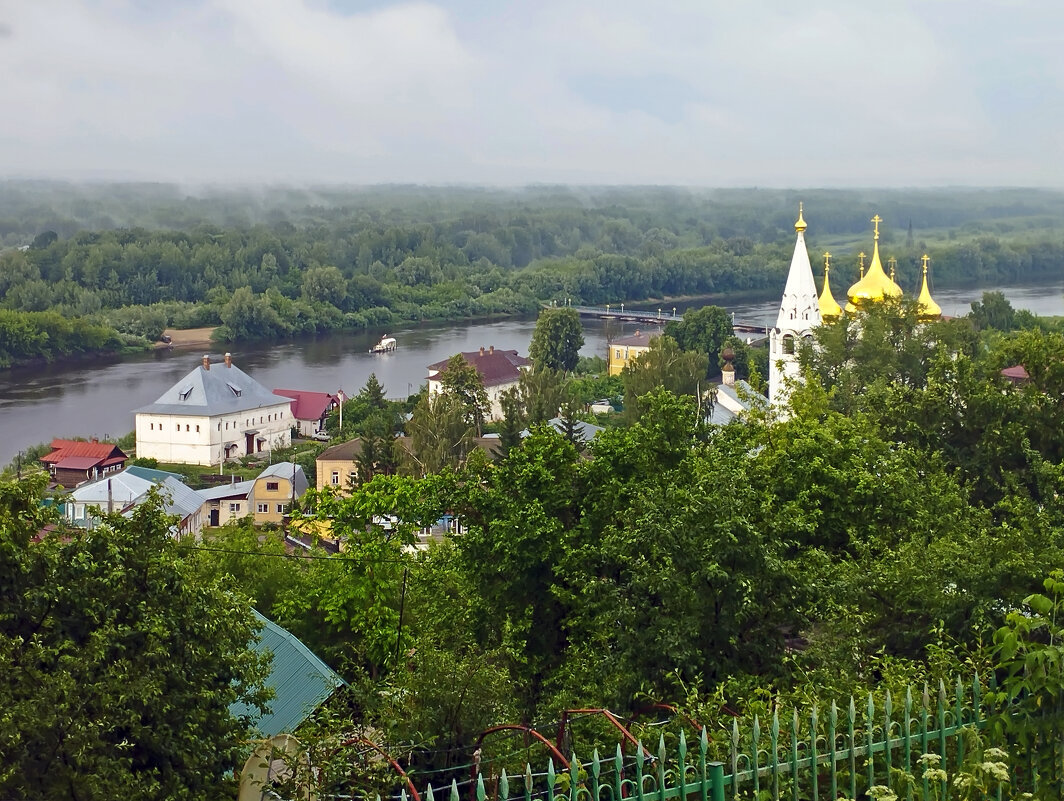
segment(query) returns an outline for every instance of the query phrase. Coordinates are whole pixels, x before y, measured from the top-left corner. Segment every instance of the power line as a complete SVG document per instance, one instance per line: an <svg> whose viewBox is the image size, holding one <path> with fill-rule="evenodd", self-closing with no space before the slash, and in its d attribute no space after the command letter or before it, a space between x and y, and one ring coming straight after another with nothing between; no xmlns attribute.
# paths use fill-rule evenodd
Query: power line
<svg viewBox="0 0 1064 801"><path fill-rule="evenodd" d="M309 560L325 560L350 562L364 564L408 564L411 560L401 559L366 559L354 557L348 557L337 555L327 555L284 553L275 553L260 551L253 551L181 544L174 546L180 549L224 553L237 555Z"/></svg>

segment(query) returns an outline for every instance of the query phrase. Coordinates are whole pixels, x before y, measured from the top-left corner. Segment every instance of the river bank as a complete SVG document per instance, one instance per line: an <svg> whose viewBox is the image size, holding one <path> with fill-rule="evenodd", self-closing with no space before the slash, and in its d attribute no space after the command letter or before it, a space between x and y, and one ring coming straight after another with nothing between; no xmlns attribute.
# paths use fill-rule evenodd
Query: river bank
<svg viewBox="0 0 1064 801"><path fill-rule="evenodd" d="M399 349L382 355L368 352L384 331L379 328L268 342L242 342L225 344L236 364L269 389L282 388L355 394L373 372L391 397L404 397L416 391L427 378L426 366L460 352L492 346L526 354L535 324L535 314L492 321L398 325L386 331L397 339ZM181 348L0 370L0 464L7 464L24 448L60 436L121 436L134 428L134 409L149 404L192 369L200 361L192 346ZM1043 284L936 290L935 297L947 315L963 316L985 291L1000 290L1016 308L1044 316L1064 315L1064 279ZM717 301L740 319L772 326L779 308L778 296L753 302ZM607 333L603 319L584 318L584 356L605 356ZM611 322L611 332L623 336L639 327ZM216 353L217 344L206 347Z"/></svg>

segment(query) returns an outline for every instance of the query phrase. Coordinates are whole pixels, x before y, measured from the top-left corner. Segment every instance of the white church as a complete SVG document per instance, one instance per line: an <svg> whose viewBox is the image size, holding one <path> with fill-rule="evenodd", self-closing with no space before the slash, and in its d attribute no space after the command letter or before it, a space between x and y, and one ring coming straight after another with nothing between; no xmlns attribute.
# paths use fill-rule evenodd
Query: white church
<svg viewBox="0 0 1064 801"><path fill-rule="evenodd" d="M879 248L879 226L883 221L877 213L870 221L874 227L872 259L866 271L864 262L865 254L859 253L859 279L847 289L847 303L844 309L835 301L830 288L830 253L825 253L823 291L818 295L805 241L806 225L800 203L799 216L795 224L796 242L776 323L769 336L769 403L784 415L790 387L800 378L798 351L802 341L812 341L814 329L824 322L832 322L844 314L855 314L873 304L903 297L903 291L895 279L895 259L889 259L890 274L884 270ZM916 300L917 318L925 324L940 319L943 311L930 294L928 279L929 257L925 254L922 259L922 285Z"/></svg>

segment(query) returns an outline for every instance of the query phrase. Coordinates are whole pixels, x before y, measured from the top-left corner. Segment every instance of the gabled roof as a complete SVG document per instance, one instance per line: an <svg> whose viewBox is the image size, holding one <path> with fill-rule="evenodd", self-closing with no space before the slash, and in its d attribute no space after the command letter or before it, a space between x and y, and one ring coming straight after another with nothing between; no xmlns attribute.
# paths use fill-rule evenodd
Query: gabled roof
<svg viewBox="0 0 1064 801"><path fill-rule="evenodd" d="M156 483L126 471L121 471L81 485L69 493L68 497L72 502L101 506L105 511L109 501L115 511L124 507L142 495Z"/></svg>
<svg viewBox="0 0 1064 801"><path fill-rule="evenodd" d="M649 347L650 340L662 335L662 331L660 330L646 332L637 330L634 334L628 336L615 339L609 344L613 346L642 347Z"/></svg>
<svg viewBox="0 0 1064 801"><path fill-rule="evenodd" d="M169 515L174 515L183 520L197 511L204 504L204 499L196 492L174 477L166 477L159 486L164 505L164 512ZM138 498L137 503L141 502L144 498Z"/></svg>
<svg viewBox="0 0 1064 801"><path fill-rule="evenodd" d="M530 364L530 360L519 355L516 350L497 350L493 346L486 350L482 348L478 351L460 353L466 362L474 366L480 374L484 386L488 387L517 382L521 374L520 368ZM438 373L446 369L448 360L443 360L428 366L429 378L433 380L438 379Z"/></svg>
<svg viewBox="0 0 1064 801"><path fill-rule="evenodd" d="M352 461L361 455L362 449L361 438L356 438L346 442L331 446L322 451L316 458L316 461Z"/></svg>
<svg viewBox="0 0 1064 801"><path fill-rule="evenodd" d="M743 380L738 380L734 386L722 384L717 387L717 399L714 406L721 406L727 409L735 415L739 415L753 408L763 408L768 405L768 400L754 389L749 383Z"/></svg>
<svg viewBox="0 0 1064 801"><path fill-rule="evenodd" d="M294 483L297 497L302 495L308 488L309 485L302 467L291 462L278 462L269 466L260 473L256 480L273 477L285 479Z"/></svg>
<svg viewBox="0 0 1064 801"><path fill-rule="evenodd" d="M605 428L578 419L575 427L581 439L586 442L591 440L599 433L606 429ZM547 424L553 428L560 434L565 434L563 418L557 417L547 421ZM525 429L519 434L523 439L531 434L530 429Z"/></svg>
<svg viewBox="0 0 1064 801"><path fill-rule="evenodd" d="M274 698L268 703L269 711L257 718L255 711L239 701L229 706L233 716L248 716L253 718L253 726L266 738L284 732L293 732L339 687L345 684L344 680L330 668L297 638L289 632L253 610L256 617L264 626L250 645L259 653L269 653L272 658L271 671L266 684L274 690Z"/></svg>
<svg viewBox="0 0 1064 801"><path fill-rule="evenodd" d="M283 389L274 389L273 394L292 399L292 415L298 420L319 420L330 408L331 404L337 401L336 396L328 393Z"/></svg>
<svg viewBox="0 0 1064 801"><path fill-rule="evenodd" d="M183 476L179 474L167 471L136 465L131 465L125 469L125 472L150 481L157 482L161 482L170 477L183 482Z"/></svg>
<svg viewBox="0 0 1064 801"><path fill-rule="evenodd" d="M254 480L248 480L196 490L197 494L205 501L210 501L235 498L246 498L255 484Z"/></svg>
<svg viewBox="0 0 1064 801"><path fill-rule="evenodd" d="M86 469L97 465L102 467L123 462L129 457L113 443L99 442L88 442L60 439L53 439L50 453L40 458L42 462L70 469Z"/></svg>
<svg viewBox="0 0 1064 801"><path fill-rule="evenodd" d="M280 405L290 406L291 401L276 395L264 387L236 366L223 363L198 366L174 384L153 403L135 410L140 413L205 416L212 416Z"/></svg>

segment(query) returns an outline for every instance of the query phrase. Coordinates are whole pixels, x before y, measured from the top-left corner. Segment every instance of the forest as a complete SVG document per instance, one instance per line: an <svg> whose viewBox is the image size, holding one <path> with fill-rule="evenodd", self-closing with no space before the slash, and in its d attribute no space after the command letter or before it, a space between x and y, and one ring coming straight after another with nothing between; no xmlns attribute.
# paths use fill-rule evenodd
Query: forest
<svg viewBox="0 0 1064 801"><path fill-rule="evenodd" d="M344 329L389 328L404 322L531 314L549 301L599 305L693 296L776 295L788 264L798 199L805 201L811 252L831 248L838 277L856 271L857 252L870 249L869 218L877 211L887 222L881 242L885 256L896 256L901 286L916 287L922 253L932 255L932 278L940 284L1032 280L1059 275L1064 261L1064 194L1024 190L812 191L535 187L520 190L404 187L192 191L168 185L85 185L5 181L0 208L0 366L147 345L169 327L218 326L214 336L223 341L280 338Z"/></svg>
<svg viewBox="0 0 1064 801"><path fill-rule="evenodd" d="M706 425L701 391L694 384L648 387L627 373L621 380L637 397L622 420L588 442L536 422L495 461L472 447L460 459L417 471L366 469L349 495L311 492L301 516L342 543L340 551L291 555L282 533L235 524L198 543L169 540L157 509L109 522L119 536L50 537L36 550L30 536L52 520L38 485L1 484L0 653L33 672L9 671L3 699L0 788L13 797L48 795L79 772L63 755L91 754L89 799L134 789L146 797L217 798L228 779L195 748L197 772L179 766L187 738L170 747L153 735L125 762L120 745L147 735L130 732L126 708L147 715L120 687L146 663L159 674L146 690L168 700L149 719L167 732L200 685L204 707L195 730L223 756L234 756L232 721L214 715L236 692L255 697L257 666L240 660L231 631L244 635L251 606L292 631L349 682L298 734L311 750L315 793L342 796L397 795L403 785L385 762L363 750L339 747L357 735L379 744L417 785L474 797L478 775L522 777L527 762L542 771L549 752L520 734L481 737L499 723L530 726L574 752L612 757L618 734L605 719L568 711L608 709L648 743L677 750L686 720L704 725L703 749L723 760L739 727L783 719L782 737L799 736L798 710L813 709L812 748L820 737L815 709L881 708L942 686L939 716L953 715L945 688L972 682L990 713L965 727L937 762L845 777L859 798L1022 798L1059 799L1064 569L1064 333L990 295L965 318L923 323L913 302L884 305L821 327L802 353L803 377L782 417L767 409L723 426ZM468 413L479 391L454 365L455 409L415 408L410 437L438 431L425 420ZM350 406L362 434L390 412L380 393L368 386ZM101 725L71 709L57 688L72 681L92 690L80 703L114 711ZM459 530L425 550L412 549L419 530L447 516L459 521ZM160 668L158 650L191 636L199 643L179 671ZM553 779L566 798L599 779L588 763ZM705 373L708 357L664 337L662 365L694 352L688 369ZM563 354L537 345L537 372L569 367ZM22 756L20 737L57 761L54 772ZM814 797L812 788L783 778L786 797ZM647 759L616 748L628 776ZM53 721L33 718L45 698L59 710ZM132 636L143 628L152 646L143 658ZM1023 364L1028 378L1010 382L1001 370ZM652 753L647 772L677 769ZM526 421L530 387L512 406ZM91 660L69 659L87 641ZM97 725L105 734L99 746L87 746ZM629 373L655 367L652 353ZM873 720L857 720L872 743Z"/></svg>

